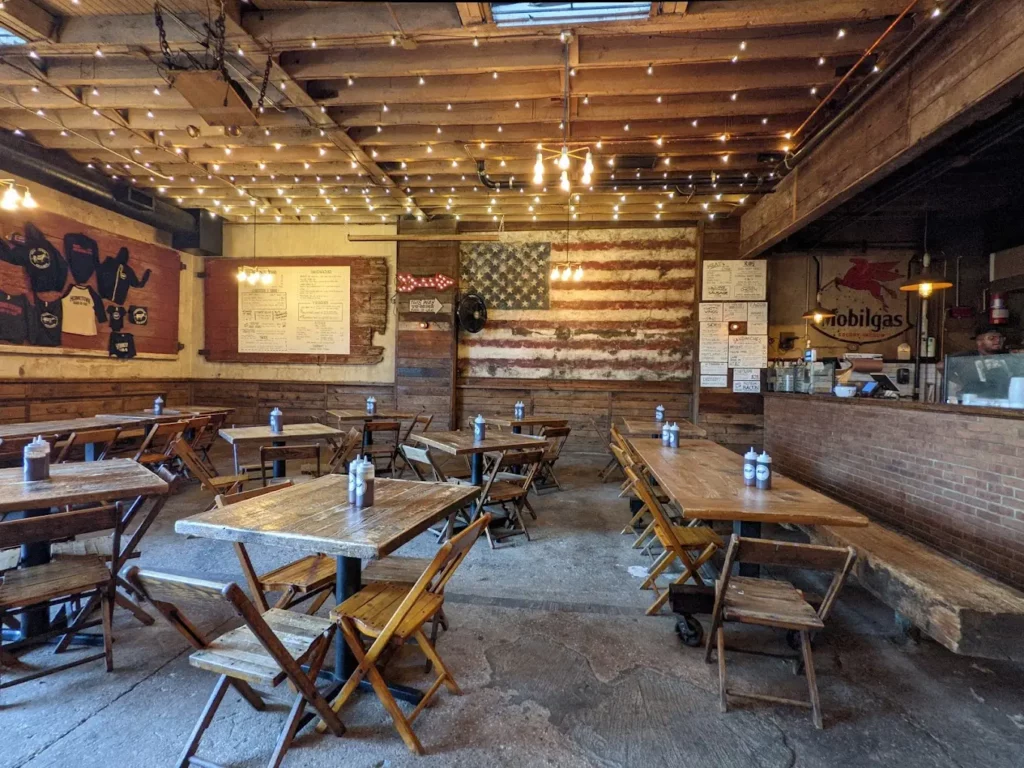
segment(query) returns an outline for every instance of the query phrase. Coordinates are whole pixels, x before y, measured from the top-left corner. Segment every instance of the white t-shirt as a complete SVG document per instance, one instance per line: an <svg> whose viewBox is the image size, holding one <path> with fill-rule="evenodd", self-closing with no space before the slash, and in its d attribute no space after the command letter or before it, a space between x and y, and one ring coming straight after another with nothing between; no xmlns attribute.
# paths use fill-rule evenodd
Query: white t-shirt
<svg viewBox="0 0 1024 768"><path fill-rule="evenodd" d="M63 333L90 336L97 336L97 312L102 312L102 304L99 300L98 295L88 286L74 285L62 299L63 317Z"/></svg>

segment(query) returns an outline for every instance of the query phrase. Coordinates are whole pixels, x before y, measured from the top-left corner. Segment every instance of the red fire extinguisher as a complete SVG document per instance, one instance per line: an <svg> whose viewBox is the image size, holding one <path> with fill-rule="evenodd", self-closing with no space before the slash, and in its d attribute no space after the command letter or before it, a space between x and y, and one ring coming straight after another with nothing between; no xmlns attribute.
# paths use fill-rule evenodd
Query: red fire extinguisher
<svg viewBox="0 0 1024 768"><path fill-rule="evenodd" d="M996 325L1000 325L1008 323L1009 319L1009 310L1006 303L1006 296L1005 292L992 292L989 297L989 323Z"/></svg>

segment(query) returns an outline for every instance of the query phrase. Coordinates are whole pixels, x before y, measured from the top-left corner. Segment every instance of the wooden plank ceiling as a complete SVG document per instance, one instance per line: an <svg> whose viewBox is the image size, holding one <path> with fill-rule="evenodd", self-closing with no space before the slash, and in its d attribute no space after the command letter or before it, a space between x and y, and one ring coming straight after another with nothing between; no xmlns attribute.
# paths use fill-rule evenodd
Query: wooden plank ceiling
<svg viewBox="0 0 1024 768"><path fill-rule="evenodd" d="M204 208L231 221L378 222L402 216L455 216L464 221L647 221L738 215L774 184L770 172L795 141L791 135L844 74L907 6L907 0L697 0L687 3L654 3L650 18L632 22L498 28L486 3L355 3L229 0L226 9L227 69L256 103L268 55L272 63L264 113L236 136L205 123L169 82L149 0L7 0L0 12L0 23L29 42L0 49L0 126L161 196L184 207ZM210 19L206 0L164 0L164 25L170 49L202 55ZM582 159L572 160L570 194L560 190L552 153L561 148L564 134L572 151L593 153L595 170L590 188L581 184ZM935 0L923 0L879 47L881 59L894 52ZM538 144L545 148L545 184L531 184ZM478 176L478 163L504 189L489 189ZM508 188L511 176L524 188ZM564 122L566 87L569 119Z"/></svg>

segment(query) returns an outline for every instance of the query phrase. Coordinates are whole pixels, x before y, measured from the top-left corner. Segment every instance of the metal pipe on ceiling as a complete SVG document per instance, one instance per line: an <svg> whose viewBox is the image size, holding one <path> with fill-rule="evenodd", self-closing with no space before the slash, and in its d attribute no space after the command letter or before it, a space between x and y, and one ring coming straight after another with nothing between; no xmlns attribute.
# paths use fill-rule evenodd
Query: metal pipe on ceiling
<svg viewBox="0 0 1024 768"><path fill-rule="evenodd" d="M194 233L197 229L197 222L190 213L155 198L152 210L143 209L127 203L118 198L113 187L103 178L89 174L61 153L43 149L28 142L18 140L10 134L0 132L0 168L12 174L64 193L172 234Z"/></svg>

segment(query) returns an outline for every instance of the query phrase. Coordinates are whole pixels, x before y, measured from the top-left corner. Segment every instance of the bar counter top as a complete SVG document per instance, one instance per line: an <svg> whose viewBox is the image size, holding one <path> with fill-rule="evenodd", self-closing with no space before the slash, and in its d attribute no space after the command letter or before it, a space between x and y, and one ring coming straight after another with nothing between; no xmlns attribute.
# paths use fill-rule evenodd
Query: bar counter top
<svg viewBox="0 0 1024 768"><path fill-rule="evenodd" d="M904 398L897 400L893 399L856 397L852 398L841 398L831 394L809 394L782 392L764 392L764 398L776 398L812 400L818 403L830 403L839 406L851 406L856 407L867 406L886 407L918 411L1017 420L1024 420L1024 409L1010 409L976 406L954 405L942 403L923 403Z"/></svg>

